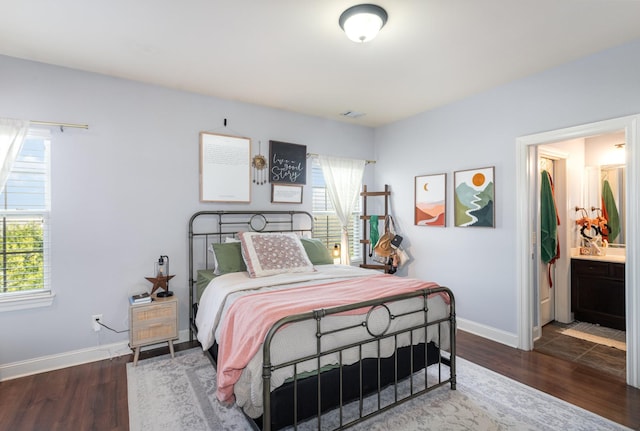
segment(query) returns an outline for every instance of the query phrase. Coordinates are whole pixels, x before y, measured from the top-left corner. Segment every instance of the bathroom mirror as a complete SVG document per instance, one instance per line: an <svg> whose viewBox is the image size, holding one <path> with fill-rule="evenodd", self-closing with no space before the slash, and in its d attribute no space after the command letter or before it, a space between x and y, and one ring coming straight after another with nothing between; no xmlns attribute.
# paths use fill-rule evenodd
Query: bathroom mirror
<svg viewBox="0 0 640 431"><path fill-rule="evenodd" d="M625 198L625 190L626 174L624 165L608 165L600 167L600 190L605 207L613 208L609 211L617 211L619 221L618 226L619 232L615 237L608 240L611 245L623 247L626 242L625 234L624 230L625 222L626 205ZM610 217L612 222L611 230L613 234L616 230L614 217Z"/></svg>

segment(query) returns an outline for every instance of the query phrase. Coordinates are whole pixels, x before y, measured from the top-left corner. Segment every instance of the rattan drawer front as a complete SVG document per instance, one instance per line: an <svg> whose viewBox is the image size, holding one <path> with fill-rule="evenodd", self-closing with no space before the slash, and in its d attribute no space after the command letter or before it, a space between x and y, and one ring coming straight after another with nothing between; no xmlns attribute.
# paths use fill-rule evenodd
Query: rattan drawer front
<svg viewBox="0 0 640 431"><path fill-rule="evenodd" d="M132 323L136 323L143 324L155 320L165 318L175 318L175 309L176 302L171 302L173 303L154 304L143 306L134 306L132 309Z"/></svg>
<svg viewBox="0 0 640 431"><path fill-rule="evenodd" d="M144 344L152 344L158 342L165 341L169 339L177 338L177 333L175 325L171 322L160 322L140 327L134 327L132 335L131 346L134 347Z"/></svg>
<svg viewBox="0 0 640 431"><path fill-rule="evenodd" d="M161 302L155 302L150 304L134 305L130 307L130 347L136 347L166 341L178 338L177 317L177 299L168 299Z"/></svg>

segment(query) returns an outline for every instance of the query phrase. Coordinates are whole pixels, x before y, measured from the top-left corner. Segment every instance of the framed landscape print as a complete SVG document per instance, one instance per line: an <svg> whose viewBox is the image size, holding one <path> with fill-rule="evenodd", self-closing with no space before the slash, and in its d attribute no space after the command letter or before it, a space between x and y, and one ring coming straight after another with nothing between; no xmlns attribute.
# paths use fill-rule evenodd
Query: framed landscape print
<svg viewBox="0 0 640 431"><path fill-rule="evenodd" d="M494 167L481 168L454 172L454 218L456 227L495 227L495 212Z"/></svg>
<svg viewBox="0 0 640 431"><path fill-rule="evenodd" d="M435 174L433 175L424 175L415 177L415 187L414 224L420 226L435 226L446 227L446 174Z"/></svg>

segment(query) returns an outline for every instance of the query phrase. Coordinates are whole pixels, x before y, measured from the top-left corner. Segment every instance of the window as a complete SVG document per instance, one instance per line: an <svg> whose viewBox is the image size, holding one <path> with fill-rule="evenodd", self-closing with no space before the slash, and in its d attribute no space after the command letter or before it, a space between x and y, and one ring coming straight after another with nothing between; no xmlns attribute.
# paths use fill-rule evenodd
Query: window
<svg viewBox="0 0 640 431"><path fill-rule="evenodd" d="M332 249L336 243L340 245L341 239L341 225L326 191L326 187L321 166L317 159L312 159L311 171L312 175L313 202L314 232L314 237L322 240L329 249ZM360 218L361 212L361 203L359 199L353 213L348 228L349 231L350 255L352 261L362 260L362 246L360 242L362 225Z"/></svg>
<svg viewBox="0 0 640 431"><path fill-rule="evenodd" d="M44 294L50 297L48 224L50 205L50 193L49 156L50 136L48 132L30 129L19 154L12 168L4 188L0 192L0 301L21 301L33 299ZM25 307L14 305L12 309Z"/></svg>

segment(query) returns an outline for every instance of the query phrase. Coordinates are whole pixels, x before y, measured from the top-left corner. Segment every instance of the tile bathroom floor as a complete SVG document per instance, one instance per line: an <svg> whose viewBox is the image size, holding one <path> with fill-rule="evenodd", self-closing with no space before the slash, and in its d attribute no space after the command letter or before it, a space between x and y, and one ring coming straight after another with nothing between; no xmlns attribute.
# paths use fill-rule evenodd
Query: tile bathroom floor
<svg viewBox="0 0 640 431"><path fill-rule="evenodd" d="M619 377L625 378L626 374L626 352L615 348L599 344L562 334L561 331L574 325L572 324L564 324L554 321L544 326L542 332L542 337L534 343L534 350L548 355L565 359L588 366Z"/></svg>

